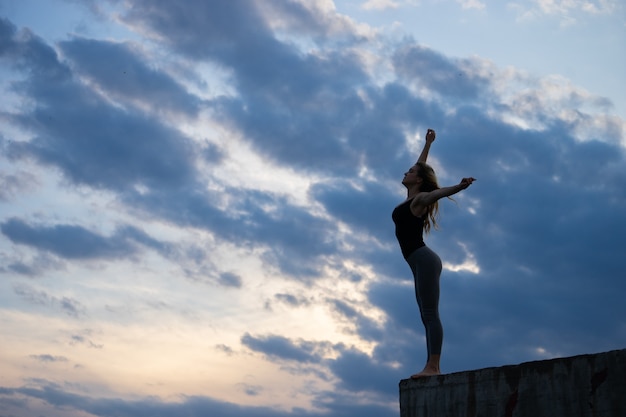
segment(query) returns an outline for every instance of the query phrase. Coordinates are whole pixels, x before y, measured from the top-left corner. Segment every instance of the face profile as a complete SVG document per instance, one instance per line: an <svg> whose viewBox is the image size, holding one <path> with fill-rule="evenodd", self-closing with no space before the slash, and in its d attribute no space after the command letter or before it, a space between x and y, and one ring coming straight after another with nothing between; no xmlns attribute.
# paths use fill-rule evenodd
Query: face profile
<svg viewBox="0 0 626 417"><path fill-rule="evenodd" d="M419 170L417 165L412 165L414 166L410 167L404 175L404 177L402 181L402 184L406 186L414 184L420 181L421 181L421 177L419 175Z"/></svg>

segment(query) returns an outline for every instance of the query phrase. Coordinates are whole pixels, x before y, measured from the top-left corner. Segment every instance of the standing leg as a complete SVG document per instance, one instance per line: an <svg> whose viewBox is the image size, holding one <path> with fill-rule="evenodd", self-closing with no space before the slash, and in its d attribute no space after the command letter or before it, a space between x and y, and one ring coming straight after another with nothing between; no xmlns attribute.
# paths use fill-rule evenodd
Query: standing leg
<svg viewBox="0 0 626 417"><path fill-rule="evenodd" d="M443 338L443 330L438 311L439 297L440 291L439 286L440 276L442 268L441 261L437 254L427 247L422 247L413 253L408 260L414 274L416 299L420 310L421 318L425 328L427 348L427 362L423 370L419 373L412 376L412 378L417 378L422 376L435 375L440 374L440 357Z"/></svg>

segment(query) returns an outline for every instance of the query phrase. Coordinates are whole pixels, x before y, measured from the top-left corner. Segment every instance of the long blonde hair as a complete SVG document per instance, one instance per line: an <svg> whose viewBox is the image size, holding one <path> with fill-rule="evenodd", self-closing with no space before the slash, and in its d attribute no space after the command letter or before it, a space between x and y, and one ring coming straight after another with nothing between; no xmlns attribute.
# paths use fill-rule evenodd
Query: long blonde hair
<svg viewBox="0 0 626 417"><path fill-rule="evenodd" d="M440 188L433 168L424 162L417 162L418 171L417 175L422 179L422 183L420 187L420 191L430 192ZM438 228L437 218L439 213L438 202L437 201L427 207L427 212L424 221L423 229L428 235L432 226L436 231Z"/></svg>

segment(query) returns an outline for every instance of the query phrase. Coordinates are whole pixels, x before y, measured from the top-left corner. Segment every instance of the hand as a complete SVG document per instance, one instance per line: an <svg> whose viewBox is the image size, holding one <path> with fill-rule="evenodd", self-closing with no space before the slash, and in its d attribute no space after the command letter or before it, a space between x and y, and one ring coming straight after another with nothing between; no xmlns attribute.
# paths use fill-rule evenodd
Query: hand
<svg viewBox="0 0 626 417"><path fill-rule="evenodd" d="M426 135L425 140L426 138L426 142L431 143L435 140L436 136L436 134L434 130L430 129L428 129Z"/></svg>
<svg viewBox="0 0 626 417"><path fill-rule="evenodd" d="M463 190L469 187L476 179L472 177L468 177L470 178L463 178L459 184L459 185L461 188Z"/></svg>

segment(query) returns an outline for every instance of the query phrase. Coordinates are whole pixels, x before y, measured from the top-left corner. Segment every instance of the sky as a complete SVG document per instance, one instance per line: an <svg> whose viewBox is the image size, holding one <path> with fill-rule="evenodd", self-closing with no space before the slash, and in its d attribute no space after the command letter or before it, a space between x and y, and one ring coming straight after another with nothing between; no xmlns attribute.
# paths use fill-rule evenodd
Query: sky
<svg viewBox="0 0 626 417"><path fill-rule="evenodd" d="M626 348L625 262L626 232L626 7L621 0L335 0L187 0L0 0L0 397L0 417L49 416L389 417L398 415L398 382L423 368L426 346L410 273L395 239L391 211L407 197L400 180L419 155L427 127L438 131L428 159L444 187L470 175L478 180L467 190L440 204L440 228L426 236L426 243L443 258L440 309L444 330L442 372L449 373Z"/></svg>

